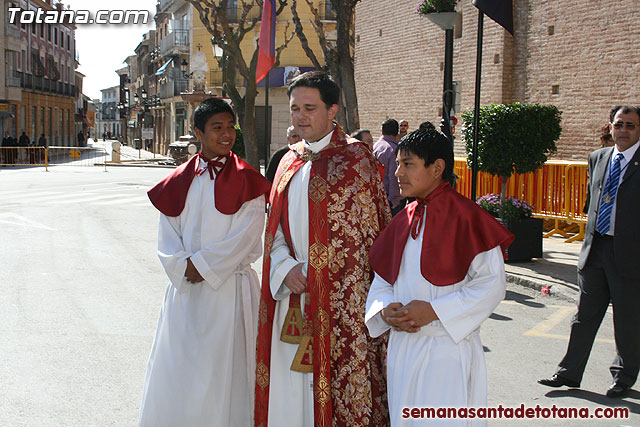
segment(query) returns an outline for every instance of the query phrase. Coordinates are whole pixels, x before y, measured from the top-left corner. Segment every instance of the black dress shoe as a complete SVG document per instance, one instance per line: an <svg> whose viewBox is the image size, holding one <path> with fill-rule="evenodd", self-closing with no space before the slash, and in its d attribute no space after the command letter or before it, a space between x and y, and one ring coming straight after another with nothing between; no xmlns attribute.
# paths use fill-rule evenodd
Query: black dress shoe
<svg viewBox="0 0 640 427"><path fill-rule="evenodd" d="M538 380L537 382L542 385L555 388L565 386L572 388L580 388L580 383L565 378L556 374L554 374L551 378L547 378Z"/></svg>
<svg viewBox="0 0 640 427"><path fill-rule="evenodd" d="M614 382L608 389L606 393L607 398L608 397L615 398L626 396L629 392L631 388L632 387L625 384L617 382Z"/></svg>

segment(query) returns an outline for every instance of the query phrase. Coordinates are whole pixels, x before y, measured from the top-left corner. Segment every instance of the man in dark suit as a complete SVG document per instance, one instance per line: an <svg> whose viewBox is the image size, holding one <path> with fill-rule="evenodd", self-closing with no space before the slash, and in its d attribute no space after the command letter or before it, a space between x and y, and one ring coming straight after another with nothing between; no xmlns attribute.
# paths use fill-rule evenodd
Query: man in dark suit
<svg viewBox="0 0 640 427"><path fill-rule="evenodd" d="M552 377L539 380L540 384L552 387L579 387L594 340L610 301L613 306L614 331L617 353L610 369L614 381L605 394L610 397L621 397L627 395L637 378L640 366L640 269L637 251L640 234L640 153L640 108L631 106L616 106L610 112L610 126L615 146L599 149L589 156L589 182L590 200L585 237L578 264L578 281L580 288L578 310L572 321L570 340L566 354Z"/></svg>

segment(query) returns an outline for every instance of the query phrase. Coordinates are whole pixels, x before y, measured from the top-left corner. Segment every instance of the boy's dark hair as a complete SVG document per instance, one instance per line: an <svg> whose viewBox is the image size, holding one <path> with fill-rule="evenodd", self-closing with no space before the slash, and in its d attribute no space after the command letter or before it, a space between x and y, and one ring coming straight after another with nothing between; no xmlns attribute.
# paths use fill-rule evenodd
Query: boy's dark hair
<svg viewBox="0 0 640 427"><path fill-rule="evenodd" d="M209 98L200 103L195 110L193 115L194 119L194 126L201 131L204 132L206 123L212 115L222 113L228 113L232 115L235 124L236 118L235 113L229 104L223 100L218 98Z"/></svg>
<svg viewBox="0 0 640 427"><path fill-rule="evenodd" d="M401 139L398 146L398 152L409 152L424 160L426 168L434 163L436 159L443 159L445 166L442 176L443 181L454 184L454 175L453 171L454 159L453 149L448 139L445 135L431 127L424 131L419 129L408 134Z"/></svg>
<svg viewBox="0 0 640 427"><path fill-rule="evenodd" d="M399 126L398 122L394 119L386 119L382 124L382 135L398 136Z"/></svg>
<svg viewBox="0 0 640 427"><path fill-rule="evenodd" d="M371 133L370 130L366 129L358 129L350 135L352 137L357 139L361 141L361 140L363 133Z"/></svg>
<svg viewBox="0 0 640 427"><path fill-rule="evenodd" d="M435 126L430 122L428 121L424 121L426 122L422 122L419 127L419 130L426 131L430 129L433 130L435 130Z"/></svg>
<svg viewBox="0 0 640 427"><path fill-rule="evenodd" d="M639 118L640 120L640 107L633 106L629 105L617 105L611 109L610 112L610 123L613 123L616 114L620 111L624 114L633 113L635 113Z"/></svg>
<svg viewBox="0 0 640 427"><path fill-rule="evenodd" d="M339 104L340 89L328 73L321 71L310 71L304 73L292 80L287 89L287 94L290 98L292 90L298 87L316 88L319 92L322 100L328 108L335 104Z"/></svg>

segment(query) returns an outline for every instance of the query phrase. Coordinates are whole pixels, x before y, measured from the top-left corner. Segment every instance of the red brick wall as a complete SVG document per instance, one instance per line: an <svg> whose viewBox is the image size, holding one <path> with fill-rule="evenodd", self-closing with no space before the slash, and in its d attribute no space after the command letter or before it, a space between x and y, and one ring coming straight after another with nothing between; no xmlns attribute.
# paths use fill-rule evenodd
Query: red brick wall
<svg viewBox="0 0 640 427"><path fill-rule="evenodd" d="M514 0L515 37L511 35L485 16L481 103L524 102L556 105L563 113L562 132L555 159L585 160L588 153L599 146L598 129L607 121L609 108L618 103L640 104L640 86L637 82L640 69L640 3L636 0L600 1L566 0ZM367 0L358 4L356 11L356 36L355 67L361 125L372 129L374 136L379 135L380 125L385 118L408 119L411 131L426 119L438 124L441 104L444 52L444 31L426 19L413 13L419 0ZM467 0L457 6L462 13L462 37L454 40L454 59L453 80L459 82L461 111L472 109L474 101L477 25L477 9ZM456 155L464 155L464 149L457 129ZM558 85L559 94L552 94L553 85ZM554 34L549 35L549 26L554 26Z"/></svg>

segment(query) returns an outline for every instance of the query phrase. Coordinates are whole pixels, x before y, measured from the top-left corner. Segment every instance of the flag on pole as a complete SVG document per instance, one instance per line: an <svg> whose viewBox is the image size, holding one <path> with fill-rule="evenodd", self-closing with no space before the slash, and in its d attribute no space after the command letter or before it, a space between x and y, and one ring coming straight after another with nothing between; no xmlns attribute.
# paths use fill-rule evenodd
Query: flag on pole
<svg viewBox="0 0 640 427"><path fill-rule="evenodd" d="M478 9L504 28L513 35L513 11L512 0L473 0L472 2Z"/></svg>
<svg viewBox="0 0 640 427"><path fill-rule="evenodd" d="M256 83L260 81L264 78L275 63L275 38L276 16L276 9L275 0L264 0L263 5L260 31L258 43L259 48L256 75Z"/></svg>

